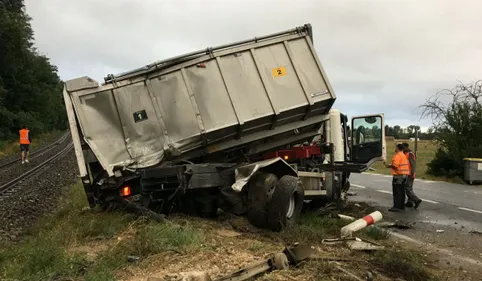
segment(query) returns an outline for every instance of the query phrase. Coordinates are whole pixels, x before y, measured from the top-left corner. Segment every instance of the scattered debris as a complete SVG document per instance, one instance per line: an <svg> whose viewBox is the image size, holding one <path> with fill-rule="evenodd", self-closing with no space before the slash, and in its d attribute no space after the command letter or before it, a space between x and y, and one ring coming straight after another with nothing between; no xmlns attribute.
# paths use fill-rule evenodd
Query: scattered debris
<svg viewBox="0 0 482 281"><path fill-rule="evenodd" d="M346 192L346 195L349 196L356 196L357 194L357 192L352 191L350 192Z"/></svg>
<svg viewBox="0 0 482 281"><path fill-rule="evenodd" d="M353 217L341 214L338 214L339 218L347 220L351 220L352 221L357 220Z"/></svg>
<svg viewBox="0 0 482 281"><path fill-rule="evenodd" d="M445 231L443 230L436 230L436 233L443 233Z"/></svg>
<svg viewBox="0 0 482 281"><path fill-rule="evenodd" d="M469 232L469 233L474 234L482 235L482 232L477 230L472 230L470 231Z"/></svg>
<svg viewBox="0 0 482 281"><path fill-rule="evenodd" d="M301 262L311 257L314 252L315 248L313 246L305 245L300 245L296 243L295 247L285 248L283 252L270 255L268 259L253 264L247 267L227 276L216 279L215 281L238 281L247 280L253 277L266 272L273 270L284 270L289 269L290 265L296 266ZM205 280L199 279L193 279L195 280L203 281Z"/></svg>
<svg viewBox="0 0 482 281"><path fill-rule="evenodd" d="M140 257L134 256L128 256L127 258L128 262L134 263L135 262L139 261L140 259Z"/></svg>
<svg viewBox="0 0 482 281"><path fill-rule="evenodd" d="M389 222L383 223L381 223L377 226L384 228L393 228L404 229L408 229L412 227L416 223L412 222L398 221L400 220L398 220L393 223L387 223Z"/></svg>
<svg viewBox="0 0 482 281"><path fill-rule="evenodd" d="M374 242L363 241L360 239L355 239L357 240L348 241L347 243L348 247L352 250L358 250L362 251L373 250L382 250L386 248L384 246L373 243Z"/></svg>
<svg viewBox="0 0 482 281"><path fill-rule="evenodd" d="M363 251L368 250L380 250L385 249L385 247L372 241L366 240L368 239L363 239L356 237L342 237L340 238L328 239L324 239L322 240L322 244L328 245L341 244L345 244L349 248L352 250L359 250Z"/></svg>

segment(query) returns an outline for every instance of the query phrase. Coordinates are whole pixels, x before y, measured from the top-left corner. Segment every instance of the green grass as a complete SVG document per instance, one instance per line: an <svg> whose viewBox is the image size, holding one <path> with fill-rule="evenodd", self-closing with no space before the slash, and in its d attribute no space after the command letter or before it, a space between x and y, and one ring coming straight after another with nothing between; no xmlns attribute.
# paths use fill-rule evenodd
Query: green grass
<svg viewBox="0 0 482 281"><path fill-rule="evenodd" d="M60 210L42 219L35 228L31 229L23 241L17 244L1 244L0 249L0 279L35 280L48 280L54 277L59 278L94 281L101 280L115 280L115 271L128 265L127 256L132 255L142 259L152 254L173 250L178 251L194 251L203 240L203 235L188 224L181 226L170 223L161 224L147 221L143 218L137 218L133 215L121 213L106 213L96 210L92 211L87 209L87 201L81 184L76 184L62 204ZM93 253L97 244L103 246L94 259L88 258L87 253L71 250L80 245L91 245Z"/></svg>
<svg viewBox="0 0 482 281"><path fill-rule="evenodd" d="M42 142L45 143L50 143L56 140L63 132L57 131L51 131L53 132L46 133L36 136L32 139L32 143L29 150L34 151ZM20 153L20 149L18 141L6 141L0 140L0 158L9 156Z"/></svg>
<svg viewBox="0 0 482 281"><path fill-rule="evenodd" d="M428 259L420 253L412 250L411 251L399 249L391 249L384 251L377 251L373 256L371 262L385 272L393 276L398 276L410 281L435 281L439 280L431 274L427 267L429 263Z"/></svg>
<svg viewBox="0 0 482 281"><path fill-rule="evenodd" d="M431 175L427 174L427 164L432 161L435 156L436 151L437 147L434 141L430 141L422 140L418 142L417 154L416 173L416 179L421 179L441 181L446 181L458 183L463 183L463 181L456 179L451 179L443 177L435 177ZM395 146L397 143L401 143L405 142L409 143L410 147L414 152L415 148L415 143L407 140L397 140L395 141L387 141L387 164L389 164L394 154ZM370 171L368 172L390 175L391 169L385 167L382 162L376 162L372 167L375 171Z"/></svg>

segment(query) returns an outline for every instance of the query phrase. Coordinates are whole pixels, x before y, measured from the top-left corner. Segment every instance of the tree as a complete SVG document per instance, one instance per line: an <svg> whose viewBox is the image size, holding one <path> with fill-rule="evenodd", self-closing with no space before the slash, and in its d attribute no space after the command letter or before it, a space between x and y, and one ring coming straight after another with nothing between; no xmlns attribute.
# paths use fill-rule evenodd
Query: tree
<svg viewBox="0 0 482 281"><path fill-rule="evenodd" d="M478 81L470 84L464 84L460 82L452 89L442 90L428 100L421 106L423 110L422 118L431 118L434 135L439 146L434 159L428 165L428 172L436 176L462 176L464 171L463 158L469 157L478 158L482 158L482 142L480 138L482 135L482 81ZM448 98L447 102L443 101Z"/></svg>
<svg viewBox="0 0 482 281"><path fill-rule="evenodd" d="M33 30L30 25L30 17L26 14L24 0L0 0L0 119L0 140L17 137L19 127L25 124L34 134L52 130L66 128L66 117L62 99L62 86L61 81L57 74L57 68L51 64L48 58L38 53L34 46Z"/></svg>

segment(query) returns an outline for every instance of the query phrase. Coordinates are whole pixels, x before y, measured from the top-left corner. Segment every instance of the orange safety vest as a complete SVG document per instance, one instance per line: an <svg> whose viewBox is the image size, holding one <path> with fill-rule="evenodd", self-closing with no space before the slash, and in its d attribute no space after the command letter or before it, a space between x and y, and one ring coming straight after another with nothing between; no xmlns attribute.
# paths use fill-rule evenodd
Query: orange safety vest
<svg viewBox="0 0 482 281"><path fill-rule="evenodd" d="M410 155L412 155L414 160L416 161L416 155L411 151L409 152L404 153L408 160L408 165L410 173L412 172L412 166L410 162ZM414 170L413 175L410 176L414 178L416 177L416 174Z"/></svg>
<svg viewBox="0 0 482 281"><path fill-rule="evenodd" d="M30 144L29 137L29 130L27 129L22 129L19 131L20 137L20 144Z"/></svg>
<svg viewBox="0 0 482 281"><path fill-rule="evenodd" d="M399 152L393 156L392 161L392 169L391 171L392 175L410 175L409 164L408 160L404 153L403 152Z"/></svg>

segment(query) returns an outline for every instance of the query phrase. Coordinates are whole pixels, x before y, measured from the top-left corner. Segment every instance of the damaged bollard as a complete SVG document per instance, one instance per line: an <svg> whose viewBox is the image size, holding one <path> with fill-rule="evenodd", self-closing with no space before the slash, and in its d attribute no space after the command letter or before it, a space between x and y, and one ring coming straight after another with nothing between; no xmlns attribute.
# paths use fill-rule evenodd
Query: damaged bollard
<svg viewBox="0 0 482 281"><path fill-rule="evenodd" d="M341 237L351 237L352 233L362 229L379 221L382 220L383 217L381 213L382 212L376 211L372 213L347 225L342 228L341 229Z"/></svg>

